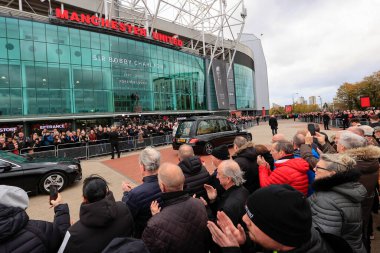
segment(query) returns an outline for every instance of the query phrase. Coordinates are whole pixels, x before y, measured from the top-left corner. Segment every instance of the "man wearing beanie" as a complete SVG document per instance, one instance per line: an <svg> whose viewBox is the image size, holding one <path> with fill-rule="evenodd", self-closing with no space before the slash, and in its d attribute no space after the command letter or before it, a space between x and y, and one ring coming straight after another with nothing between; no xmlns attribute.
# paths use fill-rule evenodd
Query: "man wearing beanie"
<svg viewBox="0 0 380 253"><path fill-rule="evenodd" d="M334 238L334 248L325 240L317 230L312 227L312 218L309 204L305 196L295 189L288 185L271 185L260 189L251 194L247 200L245 208L246 213L242 218L248 230L248 234L253 243L260 245L265 249L280 252L307 252L311 253L324 252L345 252L353 252L341 238ZM241 252L239 245L244 248L249 250L253 248L251 241L246 239L244 229L239 225L237 229L224 213L220 212L218 215L218 224L220 228L214 223L209 220L208 227L215 242L222 247L223 252Z"/></svg>
<svg viewBox="0 0 380 253"><path fill-rule="evenodd" d="M70 226L70 218L68 204L62 204L62 198L60 194L58 194L58 199L50 201L53 208L54 206L55 215L53 223L44 221L30 220L25 210L28 207L29 201L28 197L25 191L17 187L2 185L0 185L0 252L5 253L11 252L28 253L51 252L57 252L67 230Z"/></svg>
<svg viewBox="0 0 380 253"><path fill-rule="evenodd" d="M219 195L223 193L224 191L223 186L222 188L219 181L217 178L217 169L221 162L225 160L229 160L230 156L227 145L220 145L222 146L215 147L212 152L211 155L211 159L212 163L215 168L214 172L212 173L210 177L209 184L210 185L216 189Z"/></svg>

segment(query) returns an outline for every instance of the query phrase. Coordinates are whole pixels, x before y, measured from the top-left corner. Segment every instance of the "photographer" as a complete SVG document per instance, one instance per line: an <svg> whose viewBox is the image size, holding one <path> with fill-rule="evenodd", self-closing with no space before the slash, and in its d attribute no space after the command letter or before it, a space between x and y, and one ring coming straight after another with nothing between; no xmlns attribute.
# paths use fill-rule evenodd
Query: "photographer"
<svg viewBox="0 0 380 253"><path fill-rule="evenodd" d="M28 207L29 201L28 197L25 191L17 187L2 185L0 185L0 252L8 253L9 252L29 253L48 252L57 252L67 230L70 226L70 218L68 205L63 203L62 197L59 193L56 200L51 200L51 204L54 209L55 215L53 223L45 221L34 220L30 220L25 210Z"/></svg>

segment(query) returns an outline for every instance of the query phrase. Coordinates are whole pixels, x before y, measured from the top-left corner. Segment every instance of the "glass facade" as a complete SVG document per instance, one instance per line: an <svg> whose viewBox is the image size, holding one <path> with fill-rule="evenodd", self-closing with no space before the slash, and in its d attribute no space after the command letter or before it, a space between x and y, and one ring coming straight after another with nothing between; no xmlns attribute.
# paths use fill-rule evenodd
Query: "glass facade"
<svg viewBox="0 0 380 253"><path fill-rule="evenodd" d="M0 116L20 116L98 113L132 112L138 109L143 111L200 110L206 109L205 96L205 66L202 58L171 49L130 39L61 26L11 18L0 17L0 85Z"/></svg>
<svg viewBox="0 0 380 253"><path fill-rule="evenodd" d="M235 86L236 98L236 103L237 109L253 109L254 107L254 98L255 96L253 88L254 86L254 72L252 69L242 65L234 63Z"/></svg>

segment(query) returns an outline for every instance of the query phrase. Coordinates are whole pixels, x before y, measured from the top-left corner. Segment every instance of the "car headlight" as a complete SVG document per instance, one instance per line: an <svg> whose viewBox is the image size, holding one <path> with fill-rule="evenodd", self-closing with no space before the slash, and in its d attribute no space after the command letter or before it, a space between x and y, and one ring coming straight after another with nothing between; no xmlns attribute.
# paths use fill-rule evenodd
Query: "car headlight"
<svg viewBox="0 0 380 253"><path fill-rule="evenodd" d="M78 170L78 166L76 165L68 165L68 167L74 170Z"/></svg>

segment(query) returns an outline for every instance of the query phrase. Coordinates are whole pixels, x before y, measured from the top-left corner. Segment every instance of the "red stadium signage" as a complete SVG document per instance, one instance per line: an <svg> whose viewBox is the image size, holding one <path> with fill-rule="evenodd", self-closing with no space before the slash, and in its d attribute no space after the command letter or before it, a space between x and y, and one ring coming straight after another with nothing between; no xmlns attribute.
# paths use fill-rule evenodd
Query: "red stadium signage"
<svg viewBox="0 0 380 253"><path fill-rule="evenodd" d="M367 96L363 97L360 97L361 106L362 108L366 107L370 107L370 98Z"/></svg>
<svg viewBox="0 0 380 253"><path fill-rule="evenodd" d="M292 105L285 105L285 112L287 113L291 113L292 111Z"/></svg>
<svg viewBox="0 0 380 253"><path fill-rule="evenodd" d="M95 15L83 14L79 14L76 12L71 12L71 13L67 10L61 10L60 8L56 8L55 17L62 20L65 20L82 24L115 30L115 31L127 33L136 36L143 37L147 37L147 32L145 28L140 27L130 24L113 20L109 20L102 17L98 17ZM153 32L152 36L154 40L166 43L174 46L183 47L183 41L179 39L174 36L173 37L157 32Z"/></svg>

